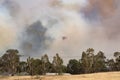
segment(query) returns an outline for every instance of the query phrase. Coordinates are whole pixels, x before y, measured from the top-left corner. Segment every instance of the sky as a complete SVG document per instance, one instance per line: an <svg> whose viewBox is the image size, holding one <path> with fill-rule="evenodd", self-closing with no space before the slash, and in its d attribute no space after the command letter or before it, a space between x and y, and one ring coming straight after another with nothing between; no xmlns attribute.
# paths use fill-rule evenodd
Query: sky
<svg viewBox="0 0 120 80"><path fill-rule="evenodd" d="M120 1L118 0L87 0L1 0L0 3L0 49L1 55L4 54L7 49L17 49L21 52L19 53L29 57L27 56L35 57L39 57L44 54L48 54L51 57L58 53L65 59L67 60L71 58L80 58L81 55L83 51L84 51L88 48L94 48L96 53L101 50L102 51L103 51L108 58L113 57L113 53L120 50L120 42L119 44L120 38L120 29L119 24L120 26L119 20L120 14L120 5L119 7ZM65 37L65 39L62 38Z"/></svg>

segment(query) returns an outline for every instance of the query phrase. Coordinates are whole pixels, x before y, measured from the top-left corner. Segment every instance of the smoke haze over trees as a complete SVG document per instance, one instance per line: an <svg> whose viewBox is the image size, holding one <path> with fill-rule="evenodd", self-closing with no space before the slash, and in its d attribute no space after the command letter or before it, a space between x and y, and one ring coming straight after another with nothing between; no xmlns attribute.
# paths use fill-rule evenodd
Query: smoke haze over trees
<svg viewBox="0 0 120 80"><path fill-rule="evenodd" d="M62 75L63 73L78 74L83 74L92 73L101 72L116 71L120 71L120 52L117 52L113 53L114 57L114 59L108 59L105 57L105 53L101 51L100 50L97 54L95 53L93 48L90 48L85 51L83 51L82 55L78 60L73 58L74 59L70 59L68 63L66 65L62 64L64 63L64 61L60 55L57 52L55 56L53 56L53 60L51 61L49 60L49 56L46 54L38 58L29 57L25 60L27 61L20 61L20 57L21 59L22 55L20 55L19 51L15 49L11 49L7 50L5 54L3 54L0 58L0 74L3 75L4 73L13 74L11 75L18 74L25 72L29 74L26 75L46 75L46 73L55 73L59 75Z"/></svg>

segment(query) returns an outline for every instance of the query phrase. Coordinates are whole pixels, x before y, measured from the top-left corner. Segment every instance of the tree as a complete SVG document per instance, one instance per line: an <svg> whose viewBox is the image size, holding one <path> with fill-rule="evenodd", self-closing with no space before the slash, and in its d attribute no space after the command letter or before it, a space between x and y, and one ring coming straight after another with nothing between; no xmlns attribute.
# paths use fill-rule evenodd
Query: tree
<svg viewBox="0 0 120 80"><path fill-rule="evenodd" d="M1 56L0 58L0 73L8 72L7 71L8 69L6 68L7 66L4 62ZM5 60L5 62L6 62L6 61ZM7 70L6 70L6 69L7 69Z"/></svg>
<svg viewBox="0 0 120 80"><path fill-rule="evenodd" d="M84 52L83 51L81 61L84 72L85 73L89 72L88 71L89 64L87 54Z"/></svg>
<svg viewBox="0 0 120 80"><path fill-rule="evenodd" d="M27 72L31 75L38 75L43 74L42 63L43 62L39 59L37 59L31 58L29 57L27 60L27 66L28 64Z"/></svg>
<svg viewBox="0 0 120 80"><path fill-rule="evenodd" d="M114 53L115 61L116 68L119 72L120 70L120 52L116 52Z"/></svg>
<svg viewBox="0 0 120 80"><path fill-rule="evenodd" d="M107 70L106 65L106 61L105 60L106 58L103 52L101 51L99 51L97 55L94 56L94 67L93 65L94 72L98 72L105 71Z"/></svg>
<svg viewBox="0 0 120 80"><path fill-rule="evenodd" d="M27 72L27 62L23 61L22 60L19 64L19 68L18 66L19 69L19 72Z"/></svg>
<svg viewBox="0 0 120 80"><path fill-rule="evenodd" d="M32 70L33 73L31 74L36 75L42 75L44 73L43 70L42 65L42 61L39 59L34 59L32 64L32 68L33 72Z"/></svg>
<svg viewBox="0 0 120 80"><path fill-rule="evenodd" d="M116 69L115 61L112 59L109 60L108 58L107 62L107 66L109 71L115 71Z"/></svg>
<svg viewBox="0 0 120 80"><path fill-rule="evenodd" d="M61 57L60 57L58 53L57 52L56 56L53 57L53 62L52 62L54 70L56 70L54 71L60 75L61 74L62 74L63 61Z"/></svg>
<svg viewBox="0 0 120 80"><path fill-rule="evenodd" d="M31 75L33 75L33 67L32 62L33 64L33 58L29 57L28 56L27 63L27 67L28 65L27 72Z"/></svg>
<svg viewBox="0 0 120 80"><path fill-rule="evenodd" d="M11 49L7 50L5 54L2 56L2 60L4 68L5 71L11 73L13 75L17 72L17 68L19 65L19 54L18 56L19 51L14 49Z"/></svg>
<svg viewBox="0 0 120 80"><path fill-rule="evenodd" d="M47 54L43 55L45 56L42 56L41 60L42 62L42 67L43 73L45 76L46 72L49 72L50 70L51 65Z"/></svg>
<svg viewBox="0 0 120 80"><path fill-rule="evenodd" d="M82 73L82 67L80 62L75 59L73 59L69 60L69 63L67 65L67 72L73 74L78 74Z"/></svg>
<svg viewBox="0 0 120 80"><path fill-rule="evenodd" d="M83 52L82 55L81 61L84 71L84 73L89 73L93 72L93 68L92 70L94 63L94 49L92 48L90 48L85 51L87 52Z"/></svg>

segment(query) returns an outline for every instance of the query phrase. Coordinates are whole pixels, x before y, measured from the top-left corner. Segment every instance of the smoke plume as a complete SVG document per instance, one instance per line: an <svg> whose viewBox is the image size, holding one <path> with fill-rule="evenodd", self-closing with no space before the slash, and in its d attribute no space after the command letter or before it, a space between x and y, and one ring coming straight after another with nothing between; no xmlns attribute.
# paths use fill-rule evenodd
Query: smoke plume
<svg viewBox="0 0 120 80"><path fill-rule="evenodd" d="M97 51L100 50L105 51L106 55L109 57L111 57L115 51L119 51L120 31L119 23L120 9L120 5L119 7L120 1L118 0L111 0L107 1L103 0L1 0L0 3L0 37L1 35L0 42L0 49L2 50L11 48L15 48L19 49L22 54L29 56L39 56L45 53L46 53L51 56L56 55L54 54L59 53L64 59L73 58L80 58L80 55L82 51L92 47L93 48Z"/></svg>
<svg viewBox="0 0 120 80"><path fill-rule="evenodd" d="M16 46L18 44L16 44L18 32L17 34L17 30L18 31L16 27L15 28L16 24L14 24L14 23L11 16L10 16L8 11L7 13L7 9L1 6L0 7L0 38L1 36L0 41L0 47L1 51L2 51L7 48L11 46L12 45Z"/></svg>

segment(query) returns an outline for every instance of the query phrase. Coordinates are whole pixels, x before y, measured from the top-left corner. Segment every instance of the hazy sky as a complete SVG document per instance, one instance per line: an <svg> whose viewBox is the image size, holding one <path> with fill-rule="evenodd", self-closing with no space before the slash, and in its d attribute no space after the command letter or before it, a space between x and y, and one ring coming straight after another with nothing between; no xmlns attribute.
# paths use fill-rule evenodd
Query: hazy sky
<svg viewBox="0 0 120 80"><path fill-rule="evenodd" d="M119 44L120 38L120 32L119 34L120 29L119 25L120 25L119 21L120 13L119 0L88 0L1 0L0 3L0 50L2 55L4 51L10 48L14 48L18 49L21 53L27 56L32 56L37 57L41 55L46 53L51 56L56 55L54 54L58 53L65 58L79 58L81 54L81 52L87 49L88 48L94 48L97 53L100 49L101 50L105 52L106 56L110 57L113 56L113 52L118 51L120 50L120 42ZM67 37L64 39L63 41L63 37Z"/></svg>

